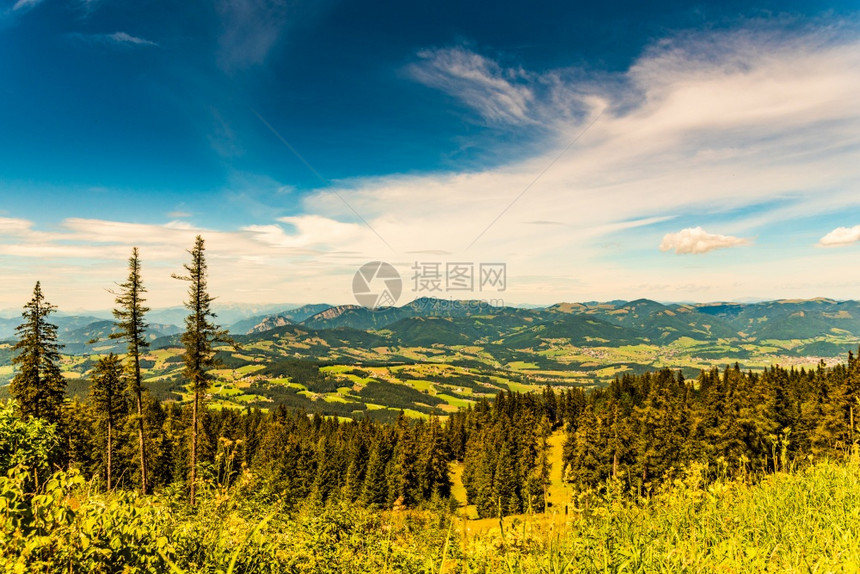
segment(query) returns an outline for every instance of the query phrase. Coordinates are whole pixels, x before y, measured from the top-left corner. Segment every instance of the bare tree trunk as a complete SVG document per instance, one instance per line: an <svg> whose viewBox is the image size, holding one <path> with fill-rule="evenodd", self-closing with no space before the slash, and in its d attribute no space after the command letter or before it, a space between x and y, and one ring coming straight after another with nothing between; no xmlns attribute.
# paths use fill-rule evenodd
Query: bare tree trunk
<svg viewBox="0 0 860 574"><path fill-rule="evenodd" d="M112 423L110 419L108 420L107 437L107 487L108 491L112 491Z"/></svg>
<svg viewBox="0 0 860 574"><path fill-rule="evenodd" d="M143 495L147 495L147 477L145 455L144 432L142 405L142 400L139 394L137 400L138 425L139 445L141 476L141 491Z"/></svg>
<svg viewBox="0 0 860 574"><path fill-rule="evenodd" d="M139 355L134 356L135 366L135 371L137 395L138 432L139 440L140 467L141 471L141 491L144 496L148 493L146 460L145 455L144 422L142 407L141 380L139 361Z"/></svg>
<svg viewBox="0 0 860 574"><path fill-rule="evenodd" d="M197 463L198 425L198 415L199 391L195 391L192 418L192 438L190 472L190 505L195 506L196 484L197 471L196 467Z"/></svg>

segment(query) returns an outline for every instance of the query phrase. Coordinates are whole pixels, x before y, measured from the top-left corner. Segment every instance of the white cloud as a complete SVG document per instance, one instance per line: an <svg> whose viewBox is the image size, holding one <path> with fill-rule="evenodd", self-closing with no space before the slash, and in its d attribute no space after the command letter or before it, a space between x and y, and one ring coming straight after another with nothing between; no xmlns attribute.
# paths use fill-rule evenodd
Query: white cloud
<svg viewBox="0 0 860 574"><path fill-rule="evenodd" d="M157 43L143 38L134 36L122 31L109 34L93 34L71 33L67 37L93 45L105 45L124 48L153 47L160 47Z"/></svg>
<svg viewBox="0 0 860 574"><path fill-rule="evenodd" d="M83 12L86 17L93 13L103 0L78 0L79 7Z"/></svg>
<svg viewBox="0 0 860 574"><path fill-rule="evenodd" d="M12 6L12 12L24 9L29 9L34 7L43 2L43 0L17 0L17 2Z"/></svg>
<svg viewBox="0 0 860 574"><path fill-rule="evenodd" d="M475 108L484 118L492 122L498 122L519 124L533 122L531 106L534 100L533 89L524 83L525 75L522 71L504 69L495 62L479 55L461 48L428 50L419 53L422 62L410 68L413 77L426 85L440 89L455 96L471 107Z"/></svg>
<svg viewBox="0 0 860 574"><path fill-rule="evenodd" d="M32 223L23 219L0 217L0 237L7 235L13 236L25 234L31 230Z"/></svg>
<svg viewBox="0 0 860 574"><path fill-rule="evenodd" d="M747 245L751 242L748 239L709 233L700 227L687 228L675 233L669 233L664 236L659 247L662 252L674 250L676 254L702 254L717 249Z"/></svg>
<svg viewBox="0 0 860 574"><path fill-rule="evenodd" d="M159 46L155 42L131 35L125 32L115 32L106 36L109 40L117 44L123 45L142 46Z"/></svg>
<svg viewBox="0 0 860 574"><path fill-rule="evenodd" d="M327 243L334 238L346 241L355 235L355 225L310 216L283 218L283 222L299 232L294 235L287 234L280 225L260 226L226 232L196 227L184 221L172 221L162 224L145 224L93 219L71 218L64 220L56 231L38 231L32 222L22 219L0 218L0 257L4 270L0 285L0 308L16 306L21 295L19 286L32 284L37 279L54 286L51 302L65 307L108 308L113 303L106 289L123 278L125 264L132 246L139 246L144 267L144 279L149 292L149 303L155 306L177 305L183 300L185 286L171 279L171 273L180 271L197 234L202 235L206 241L213 293L228 301L240 296L244 299L262 301L278 295L285 285L306 290L308 299L318 300L319 282L327 273L350 272L351 265L342 263L343 255L329 251Z"/></svg>
<svg viewBox="0 0 860 574"><path fill-rule="evenodd" d="M765 233L784 233L790 239L796 219L860 209L860 106L860 41L857 36L814 30L793 34L759 29L715 33L705 38L677 38L648 50L625 74L596 77L563 69L540 74L505 67L460 48L428 52L413 71L419 79L461 99L483 120L517 128L538 126L545 132L547 153L479 171L358 178L294 198L301 215L278 219L284 213L269 206L281 183L248 177L231 183L229 198L257 218L257 225L230 231L77 219L66 220L57 232L43 232L12 214L0 223L0 285L32 284L19 262L31 257L45 276L63 286L62 258L86 259L88 264L67 274L93 290L121 278L130 245L140 244L146 265L158 267L160 275L150 274L153 305L174 304L184 296L168 277L180 267L196 232L206 236L214 294L228 300L349 302L352 273L365 261L388 260L407 278L413 261L504 261L509 265L506 300L539 303L556 301L646 297L661 299L720 299L751 296L856 296L860 267L849 262L846 250L813 250L797 253ZM701 252L711 248L741 245L742 236L761 236L758 247L736 251L730 271L718 265L694 269L695 258L661 257L657 251L668 218L694 217L707 229L719 228L725 236L694 229L678 232L667 248ZM342 197L395 249L393 253L343 204ZM506 213L492 223L555 158L559 158ZM602 110L599 120L574 146L565 148ZM798 277L796 270L815 267L815 277ZM471 249L465 247L487 228L486 233ZM731 212L746 214L725 222Z"/></svg>
<svg viewBox="0 0 860 574"><path fill-rule="evenodd" d="M215 5L222 20L223 30L219 40L220 44L219 63L225 70L230 71L263 64L269 53L279 40L287 22L287 3L283 0L221 0Z"/></svg>
<svg viewBox="0 0 860 574"><path fill-rule="evenodd" d="M817 246L824 247L845 246L860 241L860 224L852 227L839 227L830 232L820 239Z"/></svg>

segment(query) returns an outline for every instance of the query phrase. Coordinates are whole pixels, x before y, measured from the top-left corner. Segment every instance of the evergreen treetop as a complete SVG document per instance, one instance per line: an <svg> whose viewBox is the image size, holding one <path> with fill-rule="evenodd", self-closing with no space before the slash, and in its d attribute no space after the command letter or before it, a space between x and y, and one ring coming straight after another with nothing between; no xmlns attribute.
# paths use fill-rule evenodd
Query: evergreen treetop
<svg viewBox="0 0 860 574"><path fill-rule="evenodd" d="M57 327L48 321L48 317L57 308L46 301L41 289L40 282L36 282L32 298L24 307L22 324L17 327L18 341L12 348L17 353L12 360L17 367L17 372L11 381L10 390L12 395L17 401L19 409L23 416L40 418L52 423L59 422L65 393L66 382L60 370L60 350L62 346L57 343Z"/></svg>

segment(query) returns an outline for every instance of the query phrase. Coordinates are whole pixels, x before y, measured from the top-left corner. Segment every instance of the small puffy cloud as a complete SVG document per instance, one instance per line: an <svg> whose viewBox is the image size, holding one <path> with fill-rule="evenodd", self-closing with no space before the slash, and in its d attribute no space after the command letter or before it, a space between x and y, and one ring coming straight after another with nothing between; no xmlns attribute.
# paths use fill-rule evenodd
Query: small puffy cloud
<svg viewBox="0 0 860 574"><path fill-rule="evenodd" d="M717 249L746 245L750 243L748 239L706 232L701 226L692 228L687 228L675 233L669 233L665 235L660 245L660 251L667 251L674 250L676 254L702 254Z"/></svg>
<svg viewBox="0 0 860 574"><path fill-rule="evenodd" d="M820 247L828 247L845 246L860 241L860 224L852 227L838 227L821 238L817 245Z"/></svg>

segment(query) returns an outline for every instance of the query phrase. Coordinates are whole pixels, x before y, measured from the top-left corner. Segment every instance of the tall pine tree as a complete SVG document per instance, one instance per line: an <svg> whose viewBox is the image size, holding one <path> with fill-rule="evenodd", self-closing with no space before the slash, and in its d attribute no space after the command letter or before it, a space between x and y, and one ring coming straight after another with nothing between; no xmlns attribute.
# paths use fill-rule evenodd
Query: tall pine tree
<svg viewBox="0 0 860 574"><path fill-rule="evenodd" d="M141 481L141 492L145 495L148 491L143 402L143 390L141 367L141 354L149 345L145 338L146 324L143 316L150 310L142 304L146 301L143 296L146 291L143 285L141 275L141 265L138 250L135 246L129 259L129 274L126 282L119 284L120 291L115 293L117 307L112 311L117 321L118 331L110 337L125 340L127 344L127 371L128 387L136 402L136 417L139 446L139 458Z"/></svg>
<svg viewBox="0 0 860 574"><path fill-rule="evenodd" d="M66 383L59 366L61 345L57 344L57 327L48 321L48 316L57 308L45 301L39 281L34 288L33 297L24 307L22 324L17 327L18 341L12 349L18 353L11 359L17 367L17 372L11 381L10 392L17 402L22 416L40 418L52 423L60 421Z"/></svg>
<svg viewBox="0 0 860 574"><path fill-rule="evenodd" d="M100 421L104 425L106 436L105 459L106 478L108 491L112 489L113 483L112 479L113 471L114 438L115 430L126 413L127 407L122 378L122 367L120 358L111 352L109 355L100 359L96 365L93 372L91 390L91 397Z"/></svg>
<svg viewBox="0 0 860 574"><path fill-rule="evenodd" d="M186 329L181 338L185 348L185 367L183 374L190 383L193 394L190 464L190 504L195 505L199 424L199 413L201 400L210 386L212 378L210 371L216 364L213 346L217 341L228 342L229 338L226 331L220 329L212 320L216 316L210 307L214 298L209 295L207 285L207 266L205 258L205 245L202 236L197 235L194 248L190 251L191 263L183 265L188 275L174 275L174 278L189 282L188 301L184 304L190 312L186 319Z"/></svg>

